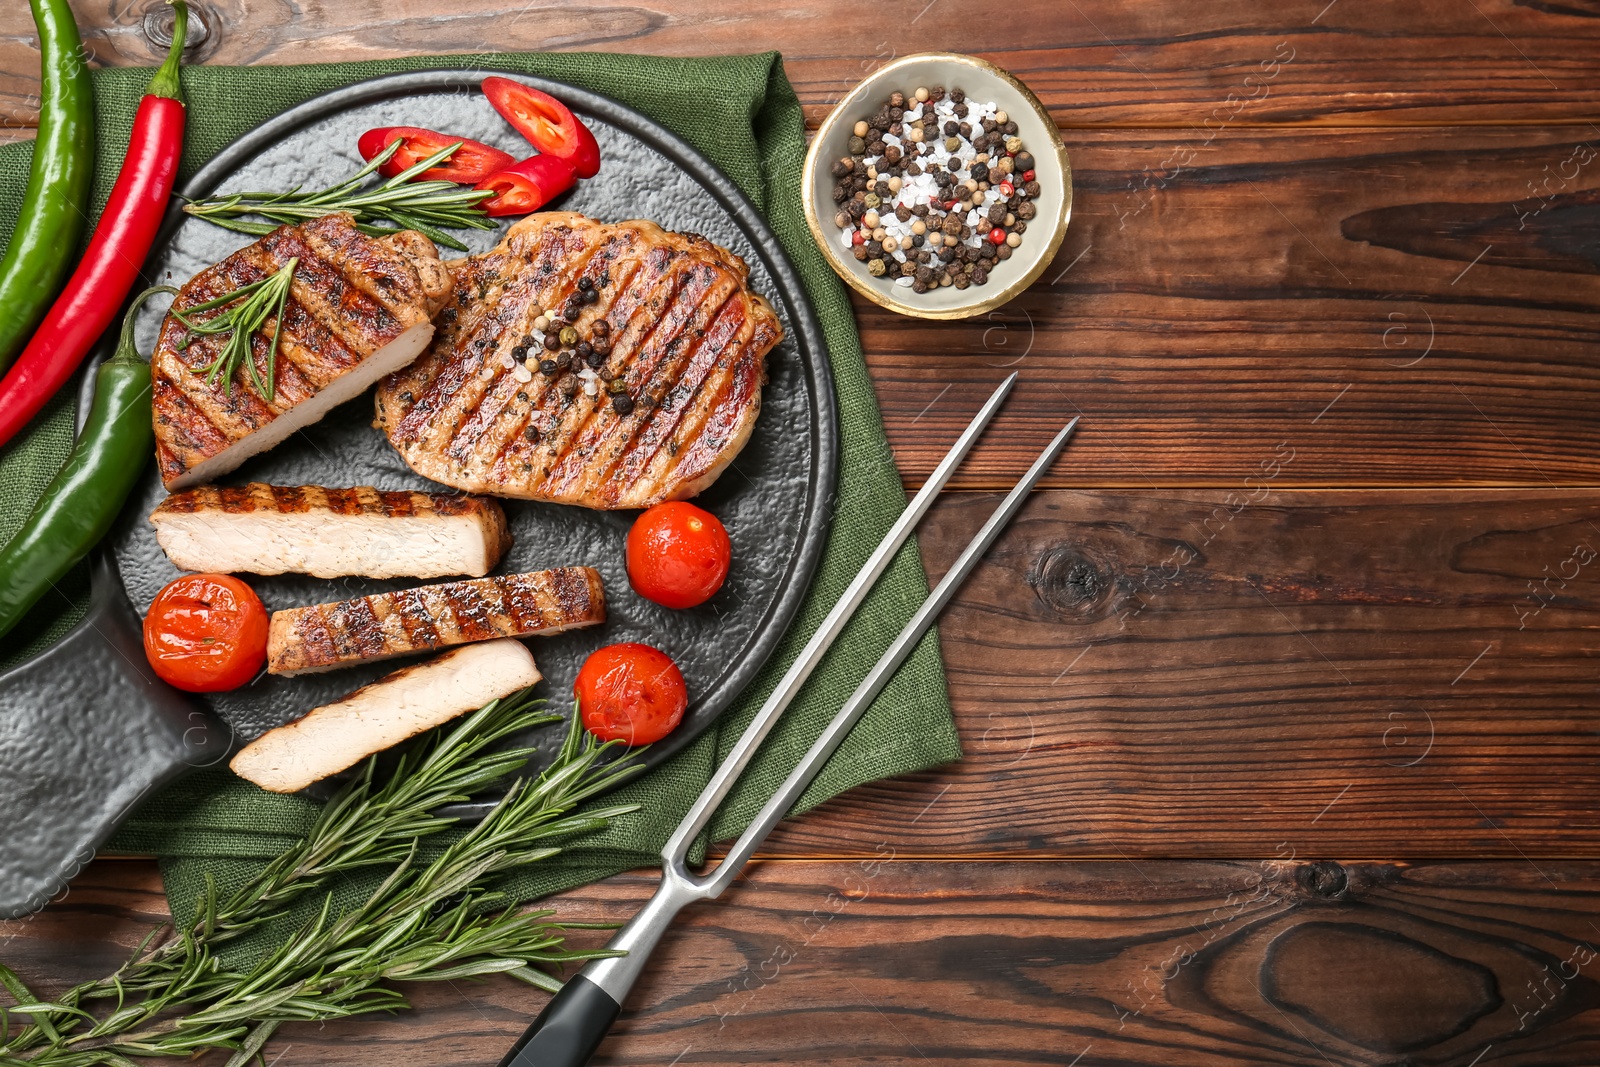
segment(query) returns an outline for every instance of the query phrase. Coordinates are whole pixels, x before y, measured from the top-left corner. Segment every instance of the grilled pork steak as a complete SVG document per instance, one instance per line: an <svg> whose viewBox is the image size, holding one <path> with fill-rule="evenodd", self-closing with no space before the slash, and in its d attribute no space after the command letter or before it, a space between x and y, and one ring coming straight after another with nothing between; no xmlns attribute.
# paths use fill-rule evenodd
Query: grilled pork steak
<svg viewBox="0 0 1600 1067"><path fill-rule="evenodd" d="M499 503L478 497L379 490L369 487L334 489L317 486L284 487L253 483L240 487L203 486L170 495L150 516L159 544L176 566L188 571L261 574L302 573L325 578L347 575L432 578L463 574L481 576L493 568L512 541Z"/></svg>
<svg viewBox="0 0 1600 1067"><path fill-rule="evenodd" d="M267 732L244 747L229 763L234 772L271 792L293 792L347 768L363 759L498 698L507 696L542 680L530 651L517 640L503 639L457 648L427 662L402 668L332 704L318 707L294 722Z"/></svg>
<svg viewBox="0 0 1600 1067"><path fill-rule="evenodd" d="M431 241L410 230L379 239L360 234L349 215L332 215L274 231L189 280L173 303L181 311L267 277L297 256L299 260L286 305L276 358L275 395L267 399L256 393L246 368L239 367L230 384L220 377L210 386L201 370L214 361L227 341L226 334L189 338L189 331L170 313L164 322L152 360L153 417L159 467L166 487L174 490L210 480L321 418L333 407L358 395L376 380L413 360L434 334L431 319L451 292L449 277ZM275 319L269 318L253 339L255 363L264 382Z"/></svg>
<svg viewBox="0 0 1600 1067"><path fill-rule="evenodd" d="M412 469L431 479L462 490L606 509L638 508L694 495L709 486L746 443L759 410L765 355L783 336L772 306L746 288L748 270L742 259L696 235L673 234L645 220L606 225L574 213L544 213L519 221L493 251L448 264L455 285L454 300L439 319L439 332L423 357L379 384L376 422ZM570 342L548 351L544 339L558 336L569 325L593 354ZM540 313L551 319L547 334L535 329Z"/></svg>
<svg viewBox="0 0 1600 1067"><path fill-rule="evenodd" d="M588 567L570 567L518 574L460 581L275 612L270 619L267 662L269 673L291 676L495 638L546 635L598 624L605 620L605 600L599 573Z"/></svg>

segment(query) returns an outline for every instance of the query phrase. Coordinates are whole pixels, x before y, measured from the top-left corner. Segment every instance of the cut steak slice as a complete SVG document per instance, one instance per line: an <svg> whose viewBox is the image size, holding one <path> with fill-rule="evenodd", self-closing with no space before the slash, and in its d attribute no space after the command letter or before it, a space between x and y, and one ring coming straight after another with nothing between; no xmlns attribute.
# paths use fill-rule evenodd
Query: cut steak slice
<svg viewBox="0 0 1600 1067"><path fill-rule="evenodd" d="M599 572L587 567L571 567L453 582L274 612L269 625L268 673L292 676L496 638L547 635L605 622L605 600Z"/></svg>
<svg viewBox="0 0 1600 1067"><path fill-rule="evenodd" d="M302 573L325 578L344 576L437 578L453 575L482 576L493 568L512 541L499 503L479 497L359 488L285 487L252 483L239 487L202 486L168 496L150 516L159 544L176 566L188 571L261 574Z"/></svg>
<svg viewBox="0 0 1600 1067"><path fill-rule="evenodd" d="M748 289L746 263L698 235L670 233L645 220L606 225L574 213L544 213L519 221L493 251L448 264L456 290L429 351L411 365L381 382L377 394L377 423L411 468L435 481L466 491L608 509L638 508L695 495L710 485L747 442L760 408L766 356L783 335L773 307ZM582 359L570 343L546 352L544 339L570 325L583 343L609 345L609 352ZM546 335L535 329L539 314L556 317Z"/></svg>
<svg viewBox="0 0 1600 1067"><path fill-rule="evenodd" d="M530 651L517 640L503 639L458 648L429 661L400 669L332 704L316 708L298 720L257 737L233 757L229 766L239 775L267 790L283 793L297 791L422 732L542 680Z"/></svg>
<svg viewBox="0 0 1600 1067"><path fill-rule="evenodd" d="M434 334L431 319L450 294L450 279L431 241L409 230L379 239L361 234L349 215L331 215L294 226L283 226L195 276L182 289L172 305L182 311L269 276L294 258L299 258L284 312L275 365L275 396L265 399L255 390L247 368L240 366L231 380L208 383L202 369L213 363L228 339L226 334L195 337L170 313L164 322L151 360L153 411L158 463L165 486L174 490L210 480L274 445L417 357ZM266 381L274 317L251 340L258 374Z"/></svg>

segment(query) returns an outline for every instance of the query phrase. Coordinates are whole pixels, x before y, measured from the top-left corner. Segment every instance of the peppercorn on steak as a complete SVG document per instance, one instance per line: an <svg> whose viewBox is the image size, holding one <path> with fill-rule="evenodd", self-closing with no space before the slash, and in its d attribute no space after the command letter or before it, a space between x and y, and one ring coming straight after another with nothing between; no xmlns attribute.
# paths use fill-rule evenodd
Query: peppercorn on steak
<svg viewBox="0 0 1600 1067"><path fill-rule="evenodd" d="M274 612L269 625L267 664L269 674L290 675L316 672L496 638L543 636L603 623L607 615L600 573L589 567L566 567L548 570L459 581Z"/></svg>
<svg viewBox="0 0 1600 1067"><path fill-rule="evenodd" d="M465 491L607 509L630 509L693 496L710 485L746 444L759 411L767 353L782 339L782 327L770 304L747 287L748 268L741 258L697 235L669 233L648 220L605 224L571 212L529 215L490 252L447 264L454 283L453 300L438 319L438 333L425 354L379 384L375 420L408 465L427 478Z"/></svg>
<svg viewBox="0 0 1600 1067"><path fill-rule="evenodd" d="M274 313L251 336L251 358L261 382L272 382L272 397L262 396L242 359L231 375L207 373L227 345L227 333L195 334L169 312L151 360L154 428L159 469L167 489L174 490L211 480L324 416L331 408L360 394L377 379L416 359L434 335L431 320L451 293L450 278L431 240L410 230L375 239L360 232L349 215L335 214L273 231L188 281L172 305L181 312L268 278L296 260L280 324ZM197 313L192 320L204 323L227 307Z"/></svg>

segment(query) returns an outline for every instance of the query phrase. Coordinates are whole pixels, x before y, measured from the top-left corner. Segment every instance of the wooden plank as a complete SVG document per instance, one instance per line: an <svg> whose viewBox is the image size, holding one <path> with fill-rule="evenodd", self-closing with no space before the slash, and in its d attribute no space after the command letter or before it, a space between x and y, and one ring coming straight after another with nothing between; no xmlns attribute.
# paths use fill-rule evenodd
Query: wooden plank
<svg viewBox="0 0 1600 1067"><path fill-rule="evenodd" d="M924 862L891 860L887 852L866 861L760 863L720 901L690 909L669 934L595 1064L824 1063L1211 1067L1218 1063L1292 1065L1431 1063L1586 1067L1600 1057L1595 915L1600 906L1600 864L1285 862ZM415 987L416 1010L396 1016L283 1027L265 1053L279 1067L376 1064L403 1053L419 1063L493 1064L542 1004L544 995L500 980ZM71 980L100 973L145 931L156 878L152 865L93 865L60 905L29 922L0 924L5 961L46 996ZM554 904L569 920L617 921L633 913L654 885L642 871L563 895Z"/></svg>
<svg viewBox="0 0 1600 1067"><path fill-rule="evenodd" d="M1600 823L1600 710L1594 699L1595 662L1600 649L1600 495L1593 491L1283 491L1273 481L1270 450L1256 477L1229 491L1054 491L1037 494L942 619L943 648L967 758L945 769L864 786L777 830L767 847L773 855L870 855L885 842L903 855L1238 856L1593 857ZM996 503L990 494L951 494L936 507L919 535L931 575L940 575Z"/></svg>
<svg viewBox="0 0 1600 1067"><path fill-rule="evenodd" d="M995 381L1012 369L1023 379L996 427L962 468L956 485L1007 486L1070 415L1085 415L1079 439L1051 477L1058 486L1238 485L1283 440L1297 449L1284 485L1595 484L1600 481L1600 346L1600 250L1582 235L1600 225L1600 128L1454 128L1429 130L1224 131L1208 143L1189 131L1074 132L1075 206L1066 244L1040 283L1010 306L964 324L916 322L858 302L857 310L892 445L909 483L919 483Z"/></svg>
<svg viewBox="0 0 1600 1067"><path fill-rule="evenodd" d="M495 0L460 0L445 13L428 0L376 1L269 6L218 0L194 4L212 30L200 53L211 63L248 65L372 59L419 54L562 49L697 55L779 49L813 123L868 70L896 55L951 48L980 54L1010 69L1038 92L1060 125L1198 125L1225 120L1251 123L1328 124L1590 121L1600 103L1600 24L1591 0L1544 3L1423 1L1398 7L1375 0L1316 0L1288 9L1236 0L1198 6L1117 4L1112 0L1020 0L976 12L955 0L917 0L888 9L840 0L780 8L721 0L633 5L587 0L555 6L508 6ZM0 17L0 121L30 121L37 66L33 29L23 5L9 4ZM147 5L77 3L75 8L93 58L103 64L151 64L157 55L141 31Z"/></svg>
<svg viewBox="0 0 1600 1067"><path fill-rule="evenodd" d="M958 487L1007 485L1068 416L1086 415L1080 439L1046 483L1061 486L1237 485L1283 440L1293 441L1297 459L1282 475L1285 486L1600 484L1600 364L1600 252L1582 236L1600 226L1600 133L1561 127L1447 129L1223 131L1206 145L1201 134L1169 131L1088 131L1073 135L1077 201L1067 244L1042 282L1007 308L965 324L916 322L858 303L859 317L892 446L909 483L918 484L994 381L1013 368L1024 378L1000 421L958 474Z"/></svg>

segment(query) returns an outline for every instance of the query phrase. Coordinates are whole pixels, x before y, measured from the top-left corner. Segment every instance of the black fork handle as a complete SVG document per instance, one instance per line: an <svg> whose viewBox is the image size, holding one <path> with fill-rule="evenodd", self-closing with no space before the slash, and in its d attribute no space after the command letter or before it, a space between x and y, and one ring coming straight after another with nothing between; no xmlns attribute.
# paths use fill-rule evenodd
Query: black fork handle
<svg viewBox="0 0 1600 1067"><path fill-rule="evenodd" d="M568 980L502 1060L499 1067L585 1067L621 1011L620 1005L600 987L579 973Z"/></svg>

